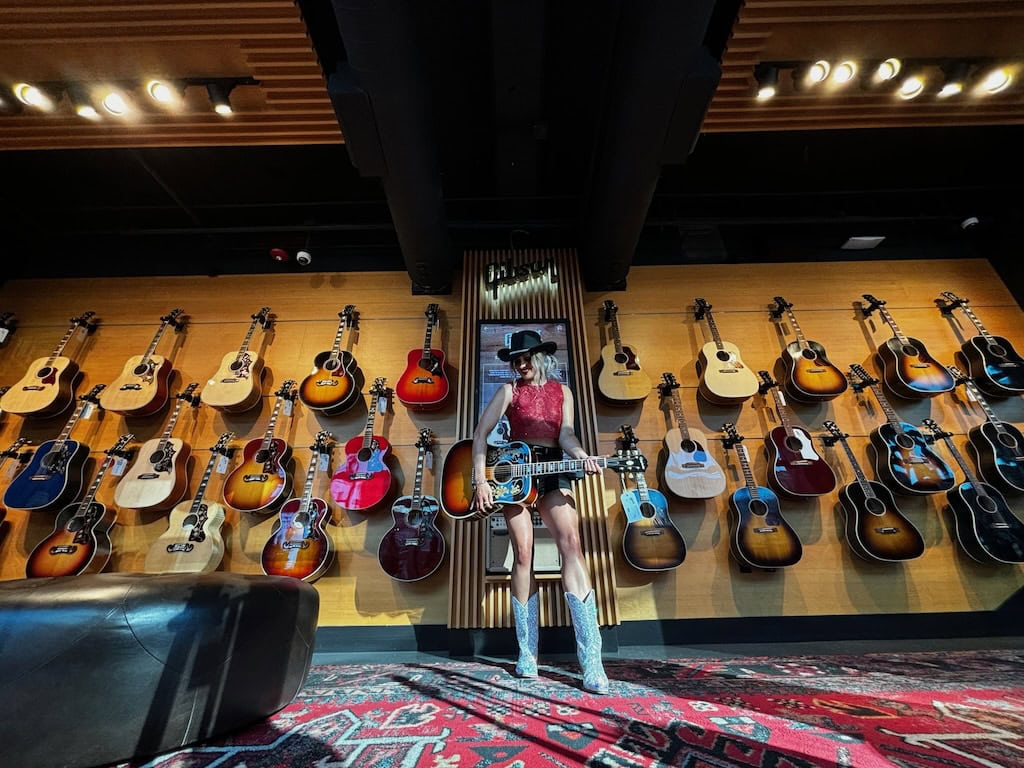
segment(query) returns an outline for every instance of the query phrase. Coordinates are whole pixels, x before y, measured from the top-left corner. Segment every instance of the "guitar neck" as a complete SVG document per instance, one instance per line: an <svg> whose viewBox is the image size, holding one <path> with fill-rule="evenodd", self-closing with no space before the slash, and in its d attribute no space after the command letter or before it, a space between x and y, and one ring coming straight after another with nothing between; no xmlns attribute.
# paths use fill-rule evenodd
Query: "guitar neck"
<svg viewBox="0 0 1024 768"><path fill-rule="evenodd" d="M874 498L875 494L868 479L862 469L845 437L837 437L837 440L842 446L849 462L853 469L858 484L867 498Z"/></svg>
<svg viewBox="0 0 1024 768"><path fill-rule="evenodd" d="M341 320L338 326L332 345L331 352L332 357L338 357L341 352L341 344L344 332L348 321L346 317Z"/></svg>
<svg viewBox="0 0 1024 768"><path fill-rule="evenodd" d="M886 417L888 423L901 430L900 426L902 421L889 402L882 391L878 383L873 383L868 386L875 396Z"/></svg>
<svg viewBox="0 0 1024 768"><path fill-rule="evenodd" d="M190 511L194 514L198 514L208 484L215 466L220 456L219 452L213 450L193 500Z"/></svg>
<svg viewBox="0 0 1024 768"><path fill-rule="evenodd" d="M311 504L314 481L320 460L321 452L315 449L312 453L310 464L307 470L306 478L300 508L302 510L308 510Z"/></svg>
<svg viewBox="0 0 1024 768"><path fill-rule="evenodd" d="M777 387L773 386L770 391L774 402L776 413L778 415L780 422L788 436L794 436L794 431L791 422L787 407L783 401L783 398Z"/></svg>
<svg viewBox="0 0 1024 768"><path fill-rule="evenodd" d="M265 451L269 449L274 437L276 422L285 398L278 397L271 415L261 448Z"/></svg>
<svg viewBox="0 0 1024 768"><path fill-rule="evenodd" d="M878 309L884 321L889 325L897 339L899 340L901 344L909 345L908 337L904 335L887 309L883 306L879 306Z"/></svg>
<svg viewBox="0 0 1024 768"><path fill-rule="evenodd" d="M161 324L154 336L149 346L143 356L140 364L145 364L154 354L160 340L169 322L165 320Z"/></svg>
<svg viewBox="0 0 1024 768"><path fill-rule="evenodd" d="M961 453L954 444L950 435L944 432L937 433L945 444L950 453L954 458L970 484L976 488L978 485L978 479Z"/></svg>
<svg viewBox="0 0 1024 768"><path fill-rule="evenodd" d="M718 350L723 350L724 346L712 312L709 308L704 314L714 341Z"/></svg>
<svg viewBox="0 0 1024 768"><path fill-rule="evenodd" d="M363 441L363 449L368 449L372 446L374 425L380 395L374 393L371 399L371 403L364 432Z"/></svg>
<svg viewBox="0 0 1024 768"><path fill-rule="evenodd" d="M79 326L76 321L67 330L57 345L52 354L47 360L46 367L52 366L52 365L56 358L60 357L72 337Z"/></svg>
<svg viewBox="0 0 1024 768"><path fill-rule="evenodd" d="M412 509L419 509L422 504L422 485L424 470L426 451L426 447L421 447L418 453L412 497Z"/></svg>
<svg viewBox="0 0 1024 768"><path fill-rule="evenodd" d="M981 336L987 341L992 341L992 336L984 326L972 309L965 303L961 304L961 308L975 326Z"/></svg>
<svg viewBox="0 0 1024 768"><path fill-rule="evenodd" d="M259 317L254 317L239 349L237 357L240 358L244 356L248 351L251 340L256 328L260 322Z"/></svg>
<svg viewBox="0 0 1024 768"><path fill-rule="evenodd" d="M432 347L432 335L435 321L428 317L426 325L423 349L422 357L425 359L430 356Z"/></svg>
<svg viewBox="0 0 1024 768"><path fill-rule="evenodd" d="M537 475L577 472L583 469L587 459L565 459L542 462L513 464L501 467L503 476L507 474L509 478ZM609 465L609 457L587 457L596 461L599 467L605 470ZM492 472L494 468L488 467L488 470Z"/></svg>
<svg viewBox="0 0 1024 768"><path fill-rule="evenodd" d="M965 378L963 383L969 392L980 406L985 414L988 422L994 426L1000 434L1004 433L1004 423L998 417L973 381Z"/></svg>
<svg viewBox="0 0 1024 768"><path fill-rule="evenodd" d="M805 337L793 311L790 307L786 307L786 313L797 340L798 345L801 349L805 349L809 347Z"/></svg>
<svg viewBox="0 0 1024 768"><path fill-rule="evenodd" d="M748 491L753 499L758 499L760 491L752 472L745 446L740 443L735 446L737 455Z"/></svg>
<svg viewBox="0 0 1024 768"><path fill-rule="evenodd" d="M688 425L686 421L680 399L676 390L673 389L671 395L671 401L673 413L676 423L683 439L690 440Z"/></svg>
<svg viewBox="0 0 1024 768"><path fill-rule="evenodd" d="M643 504L649 503L650 497L644 473L638 470L632 473L636 486L637 491Z"/></svg>
<svg viewBox="0 0 1024 768"><path fill-rule="evenodd" d="M616 354L620 356L623 352L618 321L617 311L613 311L610 318L612 338Z"/></svg>

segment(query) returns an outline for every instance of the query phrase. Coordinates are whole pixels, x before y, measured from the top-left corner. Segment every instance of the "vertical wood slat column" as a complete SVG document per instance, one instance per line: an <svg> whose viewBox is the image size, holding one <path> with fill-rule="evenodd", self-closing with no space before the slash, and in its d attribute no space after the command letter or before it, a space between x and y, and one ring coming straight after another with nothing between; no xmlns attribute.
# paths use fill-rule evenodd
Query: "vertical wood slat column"
<svg viewBox="0 0 1024 768"><path fill-rule="evenodd" d="M587 348L582 284L575 251L570 249L510 251L471 251L464 254L462 316L466 319L462 339L459 400L457 404L456 433L459 439L470 437L475 425L474 401L479 320L567 319L571 331L571 355L579 420L576 427L583 445L593 455L599 445L594 394L589 368L591 358ZM509 579L487 579L483 559L488 521L466 521L453 524L449 601L449 627L457 629L511 627ZM577 480L574 489L580 521L580 534L596 598L599 622L605 625L618 624L614 562L609 543L604 475ZM556 265L557 281L535 280L501 287L496 302L485 283L486 264L497 263L521 265L550 260ZM539 580L540 626L565 626L570 623L560 579Z"/></svg>

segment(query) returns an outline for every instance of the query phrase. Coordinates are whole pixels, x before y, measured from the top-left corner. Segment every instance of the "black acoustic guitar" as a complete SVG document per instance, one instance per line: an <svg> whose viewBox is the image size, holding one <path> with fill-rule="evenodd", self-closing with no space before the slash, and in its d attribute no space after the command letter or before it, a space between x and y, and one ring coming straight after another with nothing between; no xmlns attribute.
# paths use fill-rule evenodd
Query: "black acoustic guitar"
<svg viewBox="0 0 1024 768"><path fill-rule="evenodd" d="M951 315L954 308L960 308L977 329L978 334L966 340L961 346L961 354L966 362L969 376L981 390L993 397L1010 397L1024 393L1024 361L1007 339L990 334L968 304L968 299L959 297L950 292L942 292L941 296L949 302L939 308L944 315Z"/></svg>
<svg viewBox="0 0 1024 768"><path fill-rule="evenodd" d="M822 426L831 434L831 439L841 444L855 474L856 482L847 484L840 489L839 498L845 521L845 538L852 551L863 559L878 562L900 562L917 558L925 551L925 543L918 529L900 511L892 494L883 484L867 479L846 439L848 435L840 431L834 421L825 421Z"/></svg>
<svg viewBox="0 0 1024 768"><path fill-rule="evenodd" d="M966 480L947 493L946 498L953 515L957 539L964 550L971 558L980 562L1024 563L1024 525L1009 508L1004 497L996 488L978 480L951 439L951 433L941 430L935 421L926 418L923 423L936 439L942 439L965 475Z"/></svg>

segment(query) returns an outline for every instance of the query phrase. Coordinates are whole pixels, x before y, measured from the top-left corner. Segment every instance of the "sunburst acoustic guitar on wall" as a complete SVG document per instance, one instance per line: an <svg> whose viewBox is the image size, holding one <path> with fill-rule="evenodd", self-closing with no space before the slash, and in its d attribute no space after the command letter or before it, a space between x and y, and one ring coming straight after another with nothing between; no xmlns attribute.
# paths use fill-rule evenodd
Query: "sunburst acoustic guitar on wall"
<svg viewBox="0 0 1024 768"><path fill-rule="evenodd" d="M951 292L944 291L940 294L947 301L939 309L944 315L951 316L954 309L960 308L979 332L962 343L960 353L967 365L968 375L985 394L995 397L1011 397L1024 393L1024 361L1007 339L990 334L969 305L968 299L959 297Z"/></svg>
<svg viewBox="0 0 1024 768"><path fill-rule="evenodd" d="M342 341L346 330L350 331L347 344L351 346L358 323L357 313L354 305L347 305L338 315L340 320L331 349L318 353L314 359L312 372L303 379L299 386L298 397L307 408L331 415L339 414L351 408L358 399L359 389L356 378L357 364L355 357L349 349L342 349Z"/></svg>
<svg viewBox="0 0 1024 768"><path fill-rule="evenodd" d="M604 319L610 326L611 341L602 348L600 370L598 375L597 386L599 392L610 405L632 405L641 401L648 396L652 388L652 383L650 378L640 365L638 356L633 347L625 345L621 342L618 320L618 308L612 300L606 300L603 305Z"/></svg>
<svg viewBox="0 0 1024 768"><path fill-rule="evenodd" d="M105 410L126 416L139 417L155 414L165 407L169 399L169 378L172 371L171 361L166 357L155 352L167 327L173 327L176 333L181 332L187 323L181 317L185 310L176 308L160 318L160 324L148 348L143 354L130 357L117 378L106 388L101 396L100 403Z"/></svg>
<svg viewBox="0 0 1024 768"><path fill-rule="evenodd" d="M238 413L247 411L258 403L262 395L262 381L264 370L264 359L249 347L256 328L261 327L265 333L272 328L273 324L269 306L264 306L254 314L248 330L239 349L224 356L218 369L208 381L201 394L202 402L218 410L229 413Z"/></svg>
<svg viewBox="0 0 1024 768"><path fill-rule="evenodd" d="M0 411L31 417L47 417L60 414L75 401L74 389L79 373L79 365L64 353L67 346L73 338L83 339L99 325L98 320L94 319L95 312L89 311L71 319L70 325L50 356L38 359L31 363L25 375L0 397Z"/></svg>
<svg viewBox="0 0 1024 768"><path fill-rule="evenodd" d="M396 384L396 394L400 402L408 408L416 410L433 410L444 406L450 392L450 384L445 368L445 353L439 348L432 347L433 333L439 322L439 305L431 302L426 311L426 329L422 348L410 350L407 357L407 367Z"/></svg>
<svg viewBox="0 0 1024 768"><path fill-rule="evenodd" d="M781 356L785 371L782 386L786 396L795 401L803 403L823 402L835 399L849 388L847 378L828 358L825 349L819 342L806 339L792 309L793 305L781 296L775 296L771 315L777 322L785 315L796 337L795 341L788 343Z"/></svg>
<svg viewBox="0 0 1024 768"><path fill-rule="evenodd" d="M734 344L722 339L712 312L712 306L703 298L697 297L695 301L695 321L705 320L714 340L703 345L698 356L697 365L699 377L698 393L705 399L713 404L725 406L741 403L754 395L758 389L758 379L742 359L739 348Z"/></svg>
<svg viewBox="0 0 1024 768"><path fill-rule="evenodd" d="M663 403L668 403L672 413L674 426L667 430L664 439L667 456L662 472L664 483L672 493L682 498L712 498L724 492L726 487L726 479L721 467L709 450L707 438L703 433L688 426L678 394L679 384L673 373L665 372L662 376L663 380L659 388Z"/></svg>

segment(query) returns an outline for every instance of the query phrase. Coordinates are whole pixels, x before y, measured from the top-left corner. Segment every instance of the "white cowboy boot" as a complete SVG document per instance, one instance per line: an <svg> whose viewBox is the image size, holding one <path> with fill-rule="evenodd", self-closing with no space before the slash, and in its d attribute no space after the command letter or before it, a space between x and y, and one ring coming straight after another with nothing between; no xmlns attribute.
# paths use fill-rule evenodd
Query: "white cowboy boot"
<svg viewBox="0 0 1024 768"><path fill-rule="evenodd" d="M601 658L602 642L597 621L597 612L594 592L590 591L582 600L572 593L565 593L573 624L576 640L578 658L583 671L583 687L590 692L601 694L609 694L609 681L604 671Z"/></svg>
<svg viewBox="0 0 1024 768"><path fill-rule="evenodd" d="M538 611L538 594L534 593L528 599L525 606L512 595L511 602L517 640L519 647L519 655L515 670L517 676L527 678L537 677L538 673L537 665L539 616Z"/></svg>

